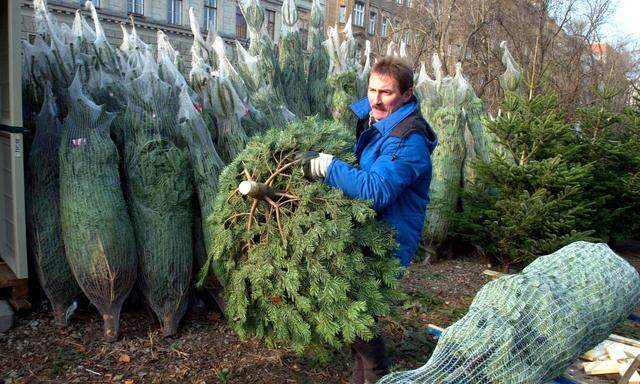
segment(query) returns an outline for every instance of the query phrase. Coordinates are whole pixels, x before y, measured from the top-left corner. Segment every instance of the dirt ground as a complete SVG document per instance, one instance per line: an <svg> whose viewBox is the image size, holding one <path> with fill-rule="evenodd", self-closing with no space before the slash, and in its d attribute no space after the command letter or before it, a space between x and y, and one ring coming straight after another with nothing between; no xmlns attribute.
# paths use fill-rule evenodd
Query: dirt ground
<svg viewBox="0 0 640 384"><path fill-rule="evenodd" d="M349 383L351 358L348 351L310 351L301 356L288 349L268 349L255 340L240 341L217 312L212 309L186 315L177 337L166 339L160 335L158 325L144 309L126 308L121 318L121 339L115 343L107 343L102 340L102 325L96 311L88 305L82 305L69 328L63 329L55 327L44 303L39 303L32 312L19 316L13 329L5 334L0 334L0 380L7 384L22 383L302 383ZM475 294L490 278L481 272L488 267L476 261L454 260L442 260L430 265L412 265L402 281L402 287L408 294L408 298L398 310L398 314L381 320L381 330L386 339L394 370L415 368L425 363L433 349L436 341L424 331L428 322L446 327L464 315ZM640 327L626 323L615 331L631 337L640 337ZM640 257L627 253L629 260L640 269Z"/></svg>

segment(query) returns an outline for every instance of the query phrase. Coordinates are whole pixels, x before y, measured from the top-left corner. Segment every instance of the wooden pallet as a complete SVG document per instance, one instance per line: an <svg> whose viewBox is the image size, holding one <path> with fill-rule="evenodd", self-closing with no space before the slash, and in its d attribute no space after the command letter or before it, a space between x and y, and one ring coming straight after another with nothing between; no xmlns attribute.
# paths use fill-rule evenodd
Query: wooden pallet
<svg viewBox="0 0 640 384"><path fill-rule="evenodd" d="M31 309L31 305L28 300L29 298L28 279L18 279L6 263L0 261L0 299L7 299L16 311ZM7 297L3 297L4 294Z"/></svg>

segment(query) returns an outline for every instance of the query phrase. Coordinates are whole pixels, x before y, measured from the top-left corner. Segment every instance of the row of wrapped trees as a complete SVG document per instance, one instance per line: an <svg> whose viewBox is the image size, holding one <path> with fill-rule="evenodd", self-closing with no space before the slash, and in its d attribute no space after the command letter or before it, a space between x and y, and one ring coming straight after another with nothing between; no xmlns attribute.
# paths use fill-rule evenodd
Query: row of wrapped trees
<svg viewBox="0 0 640 384"><path fill-rule="evenodd" d="M250 41L248 49L236 42L233 62L227 55L229 47L213 32L203 37L192 9L189 13L194 38L190 73L184 73L183 59L160 30L155 47L142 41L134 27L122 26L123 42L117 49L108 42L93 4L86 2L92 23L87 22L84 12L78 9L72 26L57 23L42 0L34 0L37 35L33 43L24 41L25 125L34 132L28 166L30 249L43 290L52 304L57 324L66 325L77 306L77 297L83 293L102 315L106 340L116 340L119 330L119 316L123 303L135 285L158 318L165 335L174 334L187 307L194 276L206 262L219 240L207 220L212 216L218 191L218 178L224 166L234 160L253 136L314 114L326 118L332 114L332 92L327 80L332 62L323 44L324 14L318 2L313 3L311 32L313 52L306 77L295 1L284 1L285 24L277 52L265 29L264 10L257 0L243 1L240 6L248 22ZM348 36L350 62L340 67L354 75L358 67L355 38ZM226 283L215 259L206 265L215 273L207 279ZM345 88L350 100L357 97L355 86ZM339 52L338 60L345 64L346 53Z"/></svg>

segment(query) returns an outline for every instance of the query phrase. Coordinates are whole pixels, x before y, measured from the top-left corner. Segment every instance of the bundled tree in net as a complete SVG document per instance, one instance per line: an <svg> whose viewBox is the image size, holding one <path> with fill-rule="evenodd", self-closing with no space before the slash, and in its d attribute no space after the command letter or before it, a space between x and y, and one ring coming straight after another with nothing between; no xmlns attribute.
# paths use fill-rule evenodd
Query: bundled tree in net
<svg viewBox="0 0 640 384"><path fill-rule="evenodd" d="M351 17L349 17L345 29L345 41L340 41L337 27L329 27L328 33L328 39L322 43L329 56L330 63L328 81L331 91L331 98L332 114L334 119L342 123L348 127L354 127L356 122L355 116L348 107L358 99L359 95L358 74L357 43L351 31Z"/></svg>
<svg viewBox="0 0 640 384"><path fill-rule="evenodd" d="M250 102L249 108L250 120L256 122L256 127L251 131L256 132L265 130L274 127L281 127L296 117L287 107L282 89L280 68L277 61L272 42L266 31L264 23L264 10L258 0L244 0L238 4L248 24L250 36L250 43L248 51L236 40L237 69L247 88ZM248 121L244 124L248 126Z"/></svg>
<svg viewBox="0 0 640 384"><path fill-rule="evenodd" d="M309 103L306 87L304 63L304 58L301 38L298 25L298 14L295 0L284 0L282 6L283 25L278 44L279 62L279 66L282 70L282 85L285 90L285 99L289 108L297 117L302 118L310 114Z"/></svg>
<svg viewBox="0 0 640 384"><path fill-rule="evenodd" d="M258 133L273 127L283 126L295 119L295 115L288 109L283 100L278 98L275 94L275 90L265 80L266 78L260 70L260 59L256 56L252 55L236 40L237 69L240 76L244 82L249 93L249 113L242 123L248 132L252 133Z"/></svg>
<svg viewBox="0 0 640 384"><path fill-rule="evenodd" d="M635 308L640 298L640 280L637 270L603 244L576 242L548 255L539 258L518 274L506 276L486 284L475 297L466 315L443 332L431 357L425 365L415 370L393 373L384 377L379 383L467 383L472 384L487 383L532 384L545 383L560 375L576 358L605 339L617 324L623 321Z"/></svg>
<svg viewBox="0 0 640 384"><path fill-rule="evenodd" d="M137 261L134 234L121 188L118 166L118 153L115 145L109 136L109 129L115 116L92 102L82 91L78 76L70 89L69 112L65 120L60 151L60 206L62 231L67 259L78 284L91 302L101 313L104 323L104 336L107 341L116 341L119 330L119 317L122 304L132 288L136 277Z"/></svg>
<svg viewBox="0 0 640 384"><path fill-rule="evenodd" d="M163 335L168 336L175 334L180 320L187 309L188 295L192 273L193 254L192 235L193 211L193 189L189 153L177 130L179 105L177 88L159 79L157 73L147 72L127 85L127 108L118 119L125 137L125 164L127 180L127 196L135 231L139 264L139 277L138 284L142 293L162 324Z"/></svg>
<svg viewBox="0 0 640 384"><path fill-rule="evenodd" d="M433 172L429 195L431 199L427 212L425 224L424 236L428 252L433 254L446 238L451 218L455 213L457 208L461 181L463 160L466 154L464 132L465 124L462 112L462 103L467 94L468 84L460 72L454 77L442 77L440 59L434 53L433 66L436 76L435 80L421 77L415 87L421 101L421 111L436 133L438 138L439 144L432 156Z"/></svg>
<svg viewBox="0 0 640 384"><path fill-rule="evenodd" d="M216 146L220 155L225 163L231 162L235 157L245 146L248 139L247 133L242 125L243 118L248 114L247 104L243 101L244 84L237 84L243 82L225 55L224 41L218 36L213 44L219 60L219 69L207 84L208 87L204 93L205 108L210 108L216 118L218 130L215 136Z"/></svg>
<svg viewBox="0 0 640 384"><path fill-rule="evenodd" d="M329 57L327 52L322 46L324 35L325 25L324 10L320 5L319 0L313 0L310 19L309 42L310 53L309 58L307 84L307 90L309 99L310 111L313 114L317 114L322 118L328 118L330 115L330 104L331 99L330 92L327 81L329 66Z"/></svg>
<svg viewBox="0 0 640 384"><path fill-rule="evenodd" d="M369 340L374 334L374 317L386 315L398 293L395 289L402 268L392 254L397 245L389 228L377 221L369 202L346 199L339 190L330 189L321 182L311 182L304 178L300 158L295 154L313 149L339 154L348 159L350 143L341 124L309 119L303 122L296 122L284 129L274 129L252 140L244 151L223 171L214 210L207 223L213 239L209 262L218 262L217 269L225 285L226 314L232 328L242 337L257 336L270 343L286 342L299 350L315 342L337 347L358 337ZM204 266L202 279L210 268Z"/></svg>
<svg viewBox="0 0 640 384"><path fill-rule="evenodd" d="M52 306L54 318L57 325L66 325L77 306L76 299L81 293L66 259L61 230L60 215L60 172L58 152L60 147L62 131L56 106L50 90L45 93L44 103L35 123L36 133L29 153L28 188L29 203L28 212L29 243L35 260L35 268L40 284Z"/></svg>
<svg viewBox="0 0 640 384"><path fill-rule="evenodd" d="M178 112L178 120L180 132L188 143L190 153L193 176L193 180L199 203L200 217L206 220L213 212L214 204L218 190L218 179L224 165L223 161L218 154L201 114L195 107L187 91L183 89L180 94L180 108ZM196 252L194 260L198 270L204 265L207 253L211 252L213 237L209 232L205 232L202 236L206 253ZM195 230L197 235L204 230L209 230L208 226L203 227L202 223L198 223Z"/></svg>

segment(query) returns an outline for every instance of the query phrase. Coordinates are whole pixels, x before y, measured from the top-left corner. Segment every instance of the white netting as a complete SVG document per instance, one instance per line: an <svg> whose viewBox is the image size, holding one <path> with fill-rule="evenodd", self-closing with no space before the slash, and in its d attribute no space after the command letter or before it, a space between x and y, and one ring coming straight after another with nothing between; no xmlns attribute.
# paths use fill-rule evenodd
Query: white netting
<svg viewBox="0 0 640 384"><path fill-rule="evenodd" d="M503 74L499 76L500 85L505 91L509 91L513 92L518 90L522 79L521 72L518 65L515 60L512 56L507 47L507 42L502 40L500 46L503 50L502 61L506 68L506 70Z"/></svg>
<svg viewBox="0 0 640 384"><path fill-rule="evenodd" d="M465 316L443 332L429 361L423 366L415 370L393 373L384 377L379 383L458 383L478 384L482 383L527 384L543 383L558 376L580 355L606 338L614 327L631 313L640 300L640 279L636 270L604 244L575 242L549 255L540 257L518 274L505 276L487 284L479 291Z"/></svg>

